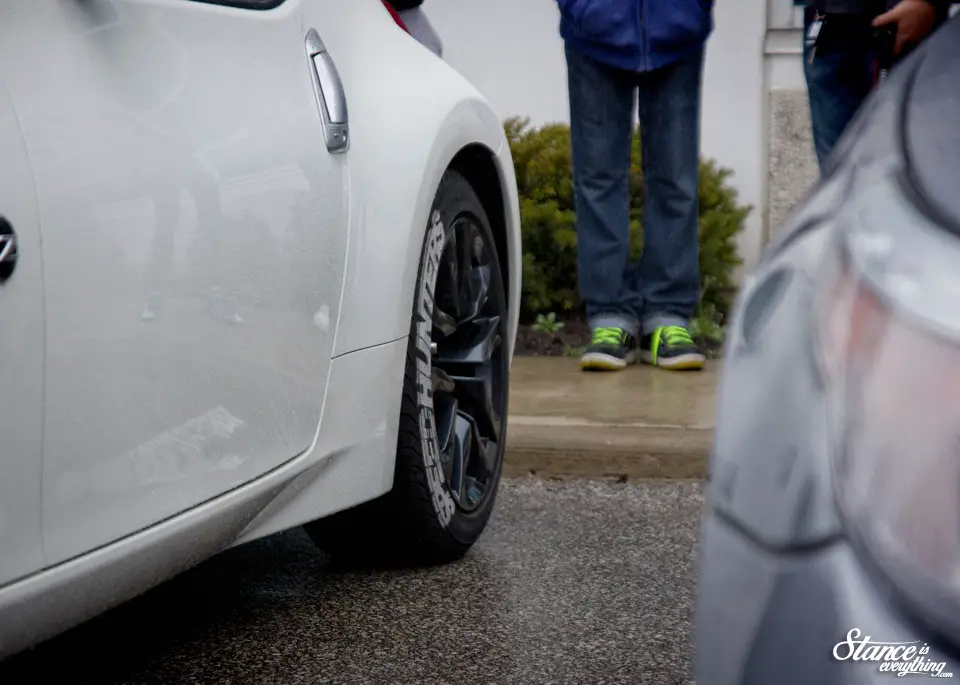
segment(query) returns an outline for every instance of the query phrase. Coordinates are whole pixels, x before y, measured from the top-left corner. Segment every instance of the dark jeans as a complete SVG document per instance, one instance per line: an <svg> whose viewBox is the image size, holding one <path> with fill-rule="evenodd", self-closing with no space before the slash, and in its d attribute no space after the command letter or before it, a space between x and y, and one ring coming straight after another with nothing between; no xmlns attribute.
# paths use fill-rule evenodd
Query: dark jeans
<svg viewBox="0 0 960 685"><path fill-rule="evenodd" d="M686 324L699 302L698 215L700 113L703 51L688 59L652 72L632 73L606 66L568 48L566 52L570 109L573 174L579 257L579 285L591 327L616 326L636 334L651 332L657 325ZM635 95L638 91L645 196L644 209L644 249L638 263L629 263L629 178Z"/></svg>
<svg viewBox="0 0 960 685"><path fill-rule="evenodd" d="M824 23L811 61L811 48L804 39L804 70L807 86L814 143L820 169L824 170L828 157L857 111L872 89L874 65L869 18L849 15L829 15ZM811 7L805 10L804 37L816 14Z"/></svg>

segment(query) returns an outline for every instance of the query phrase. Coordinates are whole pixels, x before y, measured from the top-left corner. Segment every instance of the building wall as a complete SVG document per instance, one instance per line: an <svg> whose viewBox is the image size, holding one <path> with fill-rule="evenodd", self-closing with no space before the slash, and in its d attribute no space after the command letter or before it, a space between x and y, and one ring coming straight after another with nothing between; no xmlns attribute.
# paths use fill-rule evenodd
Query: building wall
<svg viewBox="0 0 960 685"><path fill-rule="evenodd" d="M787 210L815 178L799 51L801 38L797 23L801 18L791 0L717 0L715 12L715 30L708 44L703 91L702 152L735 172L731 181L738 190L741 202L755 206L740 239L740 250L748 268L755 263L770 232L769 226L779 224ZM562 41L557 34L559 16L555 0L425 0L424 9L444 40L445 58L487 95L501 116L528 115L534 124L569 120Z"/></svg>
<svg viewBox="0 0 960 685"><path fill-rule="evenodd" d="M790 211L817 179L818 171L812 140L809 111L803 74L802 53L802 9L785 0L768 0L766 35L764 43L765 92L767 111L767 163L766 182L767 194L766 211L767 239L776 233L787 218Z"/></svg>

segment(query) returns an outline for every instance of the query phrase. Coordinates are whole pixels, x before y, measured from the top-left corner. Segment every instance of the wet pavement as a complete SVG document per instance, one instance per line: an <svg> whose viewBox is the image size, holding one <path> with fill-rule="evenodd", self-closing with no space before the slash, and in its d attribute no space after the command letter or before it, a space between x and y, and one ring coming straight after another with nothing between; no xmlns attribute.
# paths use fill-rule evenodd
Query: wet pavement
<svg viewBox="0 0 960 685"><path fill-rule="evenodd" d="M91 685L114 683L175 685L179 683L389 685L685 685L690 682L690 646L696 544L703 487L691 481L620 483L523 479L505 482L490 529L466 559L450 566L424 569L348 568L324 558L299 531L288 533L232 550L113 612L0 665L0 683L76 682Z"/></svg>
<svg viewBox="0 0 960 685"><path fill-rule="evenodd" d="M588 373L580 369L576 358L552 357L514 357L511 372L510 416L549 418L553 423L652 426L680 426L690 428L713 428L715 412L715 390L718 366L716 362L709 362L702 371L668 371L645 365L630 366L620 372Z"/></svg>
<svg viewBox="0 0 960 685"><path fill-rule="evenodd" d="M631 366L617 373L584 373L575 358L541 357L514 357L511 376L510 419L506 473L516 476L532 473L544 476L659 478L703 478L714 431L717 364L710 361L701 372L668 371L644 365Z"/></svg>

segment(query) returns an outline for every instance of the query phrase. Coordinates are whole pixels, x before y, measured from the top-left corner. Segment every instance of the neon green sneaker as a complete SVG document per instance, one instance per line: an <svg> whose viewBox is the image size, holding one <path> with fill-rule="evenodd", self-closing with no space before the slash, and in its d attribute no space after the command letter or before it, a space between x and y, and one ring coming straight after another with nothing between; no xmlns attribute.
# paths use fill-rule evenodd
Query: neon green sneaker
<svg viewBox="0 0 960 685"><path fill-rule="evenodd" d="M620 370L637 361L637 348L636 339L626 331L620 328L610 327L593 329L591 344L580 359L581 369L588 370L614 371Z"/></svg>
<svg viewBox="0 0 960 685"><path fill-rule="evenodd" d="M643 362L667 369L678 370L702 369L705 362L705 357L694 342L687 328L675 325L657 327L653 333L642 337L640 345L640 355Z"/></svg>

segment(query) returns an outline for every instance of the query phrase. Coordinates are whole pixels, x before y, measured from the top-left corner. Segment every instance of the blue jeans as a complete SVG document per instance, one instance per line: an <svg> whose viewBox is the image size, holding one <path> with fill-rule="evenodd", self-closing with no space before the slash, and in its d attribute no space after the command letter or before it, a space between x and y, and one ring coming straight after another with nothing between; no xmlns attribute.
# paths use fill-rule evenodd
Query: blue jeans
<svg viewBox="0 0 960 685"><path fill-rule="evenodd" d="M651 333L659 325L686 325L700 299L698 208L700 115L703 52L653 72L633 73L606 66L567 48L566 53L570 110L574 192L578 241L579 288L591 327L620 327L635 335ZM638 91L642 149L642 166L645 186L643 254L636 264L629 261L629 178L635 95Z"/></svg>
<svg viewBox="0 0 960 685"><path fill-rule="evenodd" d="M873 87L873 61L870 20L853 16L830 15L823 24L816 48L811 59L811 48L804 39L804 72L807 85L814 144L821 172L825 171L827 160L836 144ZM806 8L804 19L804 37L816 14L812 8Z"/></svg>

